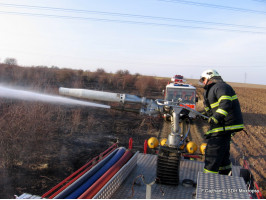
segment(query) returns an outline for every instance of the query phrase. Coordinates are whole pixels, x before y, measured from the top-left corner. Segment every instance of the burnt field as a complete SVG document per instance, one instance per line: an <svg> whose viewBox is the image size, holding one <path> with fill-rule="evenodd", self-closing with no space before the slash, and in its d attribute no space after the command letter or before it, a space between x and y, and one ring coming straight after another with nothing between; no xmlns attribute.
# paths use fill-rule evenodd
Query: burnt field
<svg viewBox="0 0 266 200"><path fill-rule="evenodd" d="M154 118L136 114L100 108L56 105L44 103L4 99L0 99L0 149L1 153L0 174L0 198L13 198L15 194L19 195L25 192L34 194L41 195L97 155L118 141L120 146L127 147L129 138L133 137L133 149L143 152L143 145L145 140L152 136L158 137L167 130L164 126L162 118L158 117ZM244 118L245 128L248 134L240 132L234 136L231 146L231 156L234 164L243 165L243 156L248 160L252 172L265 196L265 175L265 145L266 107L265 102L266 88L238 86L235 89L239 99ZM106 88L107 91L135 94L152 98L161 98L161 91L166 81L160 83L149 80L155 88L148 90L136 84L132 87L123 82L116 83L118 87ZM190 139L200 145L204 140L203 134L209 128L205 121L195 120L191 128ZM99 87L99 83L86 85L76 83L72 85L64 83L63 86L70 87L105 89L104 87ZM57 95L59 84L45 87L43 90ZM202 108L202 88L198 87L198 92L199 97L198 108ZM65 80L60 73L59 82ZM127 76L128 81L137 77Z"/></svg>

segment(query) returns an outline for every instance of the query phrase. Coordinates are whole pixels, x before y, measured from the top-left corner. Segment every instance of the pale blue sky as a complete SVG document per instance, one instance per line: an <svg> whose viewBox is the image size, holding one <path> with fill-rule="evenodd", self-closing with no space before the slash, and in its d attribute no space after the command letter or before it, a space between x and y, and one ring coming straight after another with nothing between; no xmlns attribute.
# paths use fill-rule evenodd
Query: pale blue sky
<svg viewBox="0 0 266 200"><path fill-rule="evenodd" d="M204 69L215 68L222 75L225 81L246 83L266 84L266 0L147 0L35 0L0 0L0 62L3 62L5 58L10 57L16 58L20 66L35 66L39 65L88 70L94 71L98 68L103 68L108 72L115 72L120 69L129 70L131 74L138 73L149 75L170 77L176 74L182 74L188 78L198 78ZM226 31L220 29L234 30L236 31ZM193 20L198 22L191 22L187 20Z"/></svg>

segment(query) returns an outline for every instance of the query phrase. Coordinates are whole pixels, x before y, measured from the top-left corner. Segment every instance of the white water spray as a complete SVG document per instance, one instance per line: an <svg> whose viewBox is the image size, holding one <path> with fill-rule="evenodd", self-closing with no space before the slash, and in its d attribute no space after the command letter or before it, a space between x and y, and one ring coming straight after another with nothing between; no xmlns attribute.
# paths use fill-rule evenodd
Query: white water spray
<svg viewBox="0 0 266 200"><path fill-rule="evenodd" d="M44 94L31 91L24 90L8 87L1 85L0 86L0 98L16 99L20 100L33 101L45 102L50 103L59 104L78 105L95 107L106 108L110 108L110 106L106 105L99 104L85 101L77 100L59 96Z"/></svg>

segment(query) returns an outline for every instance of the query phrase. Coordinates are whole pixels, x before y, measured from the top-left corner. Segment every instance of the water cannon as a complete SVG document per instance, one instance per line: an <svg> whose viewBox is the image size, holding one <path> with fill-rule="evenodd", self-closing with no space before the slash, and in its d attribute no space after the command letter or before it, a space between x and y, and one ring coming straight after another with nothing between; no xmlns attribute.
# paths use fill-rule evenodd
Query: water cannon
<svg viewBox="0 0 266 200"><path fill-rule="evenodd" d="M151 99L147 99L146 97L140 97L135 95L127 94L116 93L100 91L86 89L68 88L60 87L59 90L59 94L61 95L74 97L79 98L87 99L95 101L99 101L112 102L126 104L138 104L142 106L140 110L138 112L141 114L152 115L156 115L160 114L162 107L158 105L155 101ZM136 109L131 109L120 107L110 107L117 110L133 112L137 112Z"/></svg>
<svg viewBox="0 0 266 200"><path fill-rule="evenodd" d="M123 106L117 107L111 106L111 109L119 110L121 111L136 112L144 115L155 116L167 114L171 116L171 132L168 137L167 145L171 147L177 148L182 145L187 137L190 130L190 123L189 123L191 116L195 116L198 115L202 117L209 118L194 110L187 106L182 104L182 100L180 99L177 101L170 101L159 99L149 99L145 97L141 97L134 95L108 92L85 89L69 88L59 87L59 94L61 95L68 96L96 101L112 102L124 104L137 104L141 106L141 109L130 108L126 108ZM187 127L184 133L184 128L180 128L180 124L182 121L186 121L185 123Z"/></svg>
<svg viewBox="0 0 266 200"><path fill-rule="evenodd" d="M80 98L84 98L92 100L100 101L113 102L128 103L126 102L136 103L140 103L145 105L147 103L147 99L144 97L142 98L135 95L125 94L115 93L100 91L84 89L68 88L60 87L59 90L59 94L67 96L70 96Z"/></svg>

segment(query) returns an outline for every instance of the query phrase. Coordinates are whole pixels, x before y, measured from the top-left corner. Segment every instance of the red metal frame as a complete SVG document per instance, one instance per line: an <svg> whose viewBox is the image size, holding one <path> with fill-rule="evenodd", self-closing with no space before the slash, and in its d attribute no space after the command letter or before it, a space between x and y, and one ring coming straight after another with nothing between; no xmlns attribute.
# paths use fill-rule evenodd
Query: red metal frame
<svg viewBox="0 0 266 200"><path fill-rule="evenodd" d="M79 169L66 178L62 181L52 188L47 192L40 197L45 198L47 198L47 196L49 196L48 198L50 199L51 199L57 195L67 187L93 167L93 166L108 155L117 148L118 144L116 143L103 152L98 156L95 157ZM62 187L58 190L56 190L60 187ZM74 177L76 178L73 178ZM67 182L68 181L70 182Z"/></svg>
<svg viewBox="0 0 266 200"><path fill-rule="evenodd" d="M129 140L129 145L128 149L130 149L131 150L133 146L133 139L131 137Z"/></svg>
<svg viewBox="0 0 266 200"><path fill-rule="evenodd" d="M147 140L145 140L144 145L144 154L148 153L147 152Z"/></svg>

